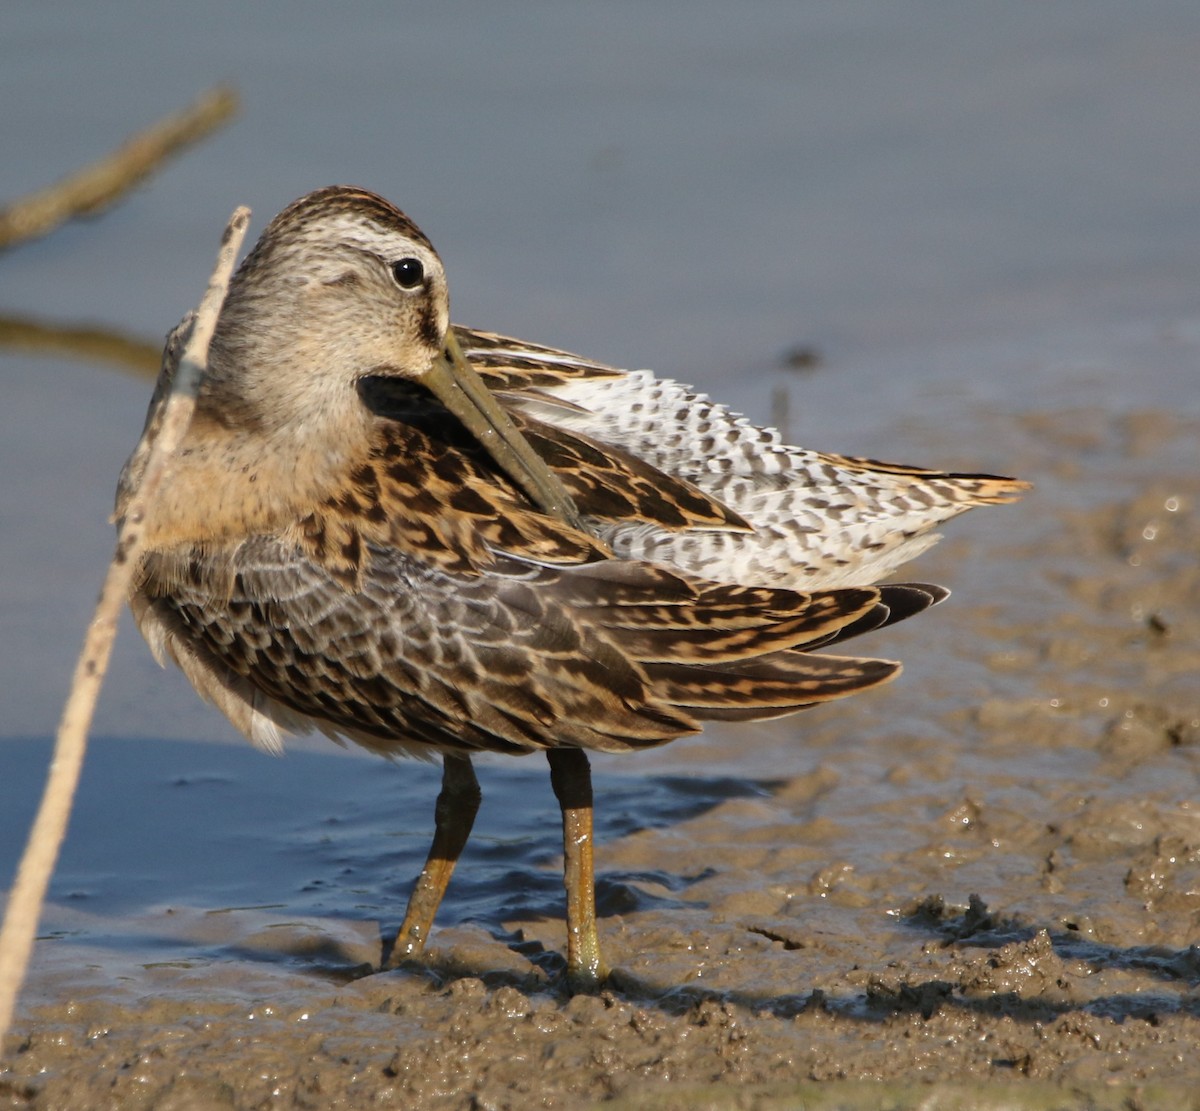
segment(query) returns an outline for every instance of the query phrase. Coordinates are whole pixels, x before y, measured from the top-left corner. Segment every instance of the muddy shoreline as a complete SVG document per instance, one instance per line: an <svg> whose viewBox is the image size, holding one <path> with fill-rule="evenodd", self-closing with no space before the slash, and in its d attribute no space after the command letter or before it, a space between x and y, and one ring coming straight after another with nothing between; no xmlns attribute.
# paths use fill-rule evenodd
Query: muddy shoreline
<svg viewBox="0 0 1200 1111"><path fill-rule="evenodd" d="M553 828L536 835L529 868L541 886L535 896L451 887L450 924L436 933L427 965L356 979L390 926L370 911L306 914L294 907L145 907L128 915L89 916L87 901L53 905L0 1084L0 1106L49 1108L466 1107L740 1107L913 1105L935 1091L942 1107L1200 1106L1200 804L1195 795L1200 756L1200 474L1194 465L1199 424L1161 411L1119 416L1084 409L1026 416L977 415L970 441L1038 485L1023 505L963 521L914 570L956 590L946 607L878 637L878 651L905 660L906 677L878 695L752 730L717 731L630 764L601 763L597 808L611 820L598 848L601 931L618 976L603 994L570 998L559 987L563 926L555 908ZM665 815L638 813L638 777L659 777L662 791L704 796ZM904 432L929 460L950 455L938 429L914 424ZM371 848L356 843L346 867L362 865ZM516 773L534 784L545 772L526 763Z"/></svg>

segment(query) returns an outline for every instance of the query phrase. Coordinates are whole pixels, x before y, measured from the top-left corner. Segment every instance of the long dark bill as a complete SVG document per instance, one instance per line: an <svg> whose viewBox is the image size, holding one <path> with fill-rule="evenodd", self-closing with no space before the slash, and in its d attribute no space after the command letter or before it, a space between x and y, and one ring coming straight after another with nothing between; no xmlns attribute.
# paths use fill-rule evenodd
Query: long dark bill
<svg viewBox="0 0 1200 1111"><path fill-rule="evenodd" d="M516 427L464 356L452 330L448 330L442 354L421 378L422 382L486 449L497 463L528 495L545 512L580 530L585 531L578 509L563 485Z"/></svg>

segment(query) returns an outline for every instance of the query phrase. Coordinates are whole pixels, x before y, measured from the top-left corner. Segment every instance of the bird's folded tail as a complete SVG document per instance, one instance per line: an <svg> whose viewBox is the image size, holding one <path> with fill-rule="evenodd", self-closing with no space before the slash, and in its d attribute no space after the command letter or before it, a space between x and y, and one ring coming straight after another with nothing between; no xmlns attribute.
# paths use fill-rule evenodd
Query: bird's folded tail
<svg viewBox="0 0 1200 1111"><path fill-rule="evenodd" d="M922 612L949 596L944 588L928 584L902 584L808 592L699 582L644 564L611 564L569 575L572 607L645 675L652 704L671 714L696 719L738 721L772 718L876 686L896 676L901 665L888 660L817 654L812 649L839 643Z"/></svg>

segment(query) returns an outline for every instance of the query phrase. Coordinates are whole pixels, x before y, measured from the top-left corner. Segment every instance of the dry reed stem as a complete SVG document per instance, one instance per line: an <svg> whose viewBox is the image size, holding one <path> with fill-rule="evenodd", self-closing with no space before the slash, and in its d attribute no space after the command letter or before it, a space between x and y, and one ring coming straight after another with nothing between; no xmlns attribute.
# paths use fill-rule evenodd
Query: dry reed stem
<svg viewBox="0 0 1200 1111"><path fill-rule="evenodd" d="M60 356L92 362L104 362L139 377L155 378L160 370L162 355L162 342L153 343L112 329L99 326L58 323L27 317L0 315L0 350L22 351L45 356Z"/></svg>
<svg viewBox="0 0 1200 1111"><path fill-rule="evenodd" d="M217 87L202 94L187 108L134 135L115 151L61 181L20 199L0 210L0 250L46 234L73 217L94 215L113 203L154 171L168 158L184 147L204 137L231 117L238 108L238 97L231 88Z"/></svg>
<svg viewBox="0 0 1200 1111"><path fill-rule="evenodd" d="M43 901L65 834L86 747L87 734L108 662L118 619L141 555L145 517L153 512L156 492L168 476L175 451L191 421L197 389L206 365L208 348L250 216L248 208L237 209L226 229L213 275L189 330L169 391L143 435L150 448L140 484L130 500L92 622L89 626L61 720L46 786L10 895L0 938L0 1049L7 1034L32 950ZM163 367L173 357L169 344Z"/></svg>

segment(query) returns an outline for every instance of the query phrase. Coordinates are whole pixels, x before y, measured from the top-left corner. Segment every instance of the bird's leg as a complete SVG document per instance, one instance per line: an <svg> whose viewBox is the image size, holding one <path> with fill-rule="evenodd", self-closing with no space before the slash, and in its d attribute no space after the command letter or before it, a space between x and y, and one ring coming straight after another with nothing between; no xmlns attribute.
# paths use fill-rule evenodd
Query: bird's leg
<svg viewBox="0 0 1200 1111"><path fill-rule="evenodd" d="M564 882L566 890L567 956L567 975L570 986L585 990L597 988L608 976L609 971L602 958L596 922L593 851L593 798L589 763L585 752L579 749L564 748L547 750L552 786L562 811L564 847Z"/></svg>
<svg viewBox="0 0 1200 1111"><path fill-rule="evenodd" d="M469 837L481 799L481 792L469 757L446 754L443 759L442 788L435 806L435 834L424 868L418 877L409 901L404 919L385 967L393 968L403 961L420 955L426 944L436 912L441 902L457 861Z"/></svg>

